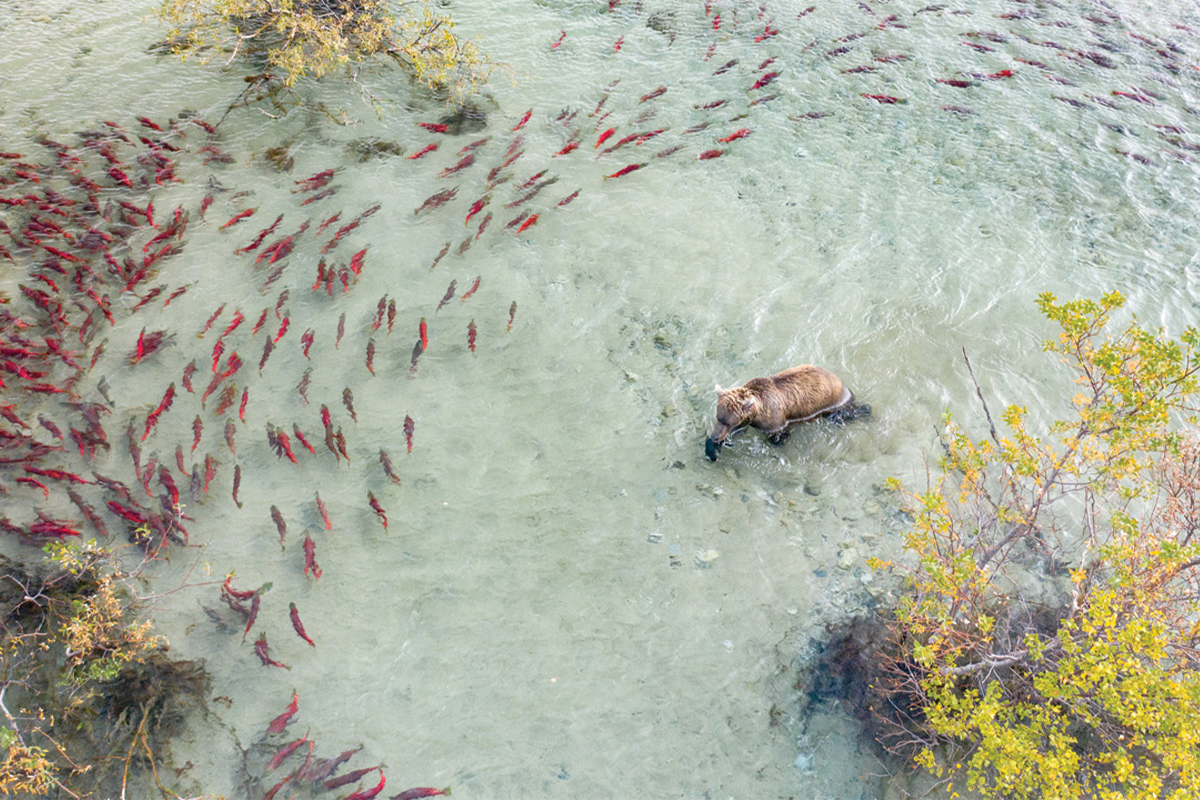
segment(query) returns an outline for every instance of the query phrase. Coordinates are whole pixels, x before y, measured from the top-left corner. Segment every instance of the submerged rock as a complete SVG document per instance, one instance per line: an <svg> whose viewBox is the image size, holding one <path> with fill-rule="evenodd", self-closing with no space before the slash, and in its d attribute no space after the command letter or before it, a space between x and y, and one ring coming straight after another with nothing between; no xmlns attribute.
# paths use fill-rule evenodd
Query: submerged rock
<svg viewBox="0 0 1200 800"><path fill-rule="evenodd" d="M377 137L366 137L353 140L347 146L350 152L355 155L360 163L364 163L373 158L388 156L400 156L405 154L405 148L393 141L382 140Z"/></svg>
<svg viewBox="0 0 1200 800"><path fill-rule="evenodd" d="M839 553L837 567L842 570L850 570L854 565L858 557L858 551L852 546L847 546Z"/></svg>
<svg viewBox="0 0 1200 800"><path fill-rule="evenodd" d="M669 44L673 44L677 34L674 23L675 11L659 11L650 15L646 23L647 27L668 37Z"/></svg>
<svg viewBox="0 0 1200 800"><path fill-rule="evenodd" d="M439 122L447 126L446 133L450 135L458 135L478 133L487 127L487 113L481 109L470 104L465 104L456 108L454 112L441 118Z"/></svg>

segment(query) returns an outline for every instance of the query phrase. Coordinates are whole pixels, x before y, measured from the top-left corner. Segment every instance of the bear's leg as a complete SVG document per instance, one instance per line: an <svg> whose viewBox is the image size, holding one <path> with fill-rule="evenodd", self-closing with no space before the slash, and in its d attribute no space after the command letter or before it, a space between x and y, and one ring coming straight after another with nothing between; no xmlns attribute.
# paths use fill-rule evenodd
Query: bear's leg
<svg viewBox="0 0 1200 800"><path fill-rule="evenodd" d="M779 431L767 434L767 437L771 444L778 446L783 444L790 435L790 431L786 428Z"/></svg>
<svg viewBox="0 0 1200 800"><path fill-rule="evenodd" d="M826 416L831 422L840 426L850 422L862 419L870 419L872 415L871 407L864 403L855 402L835 410Z"/></svg>

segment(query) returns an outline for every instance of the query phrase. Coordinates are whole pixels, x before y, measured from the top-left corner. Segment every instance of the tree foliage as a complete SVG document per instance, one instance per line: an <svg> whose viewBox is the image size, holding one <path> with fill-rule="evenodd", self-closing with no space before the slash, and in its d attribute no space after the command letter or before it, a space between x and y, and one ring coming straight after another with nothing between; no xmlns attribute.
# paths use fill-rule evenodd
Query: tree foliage
<svg viewBox="0 0 1200 800"><path fill-rule="evenodd" d="M1179 798L1200 796L1200 618L1196 611L1200 588L1200 441L1184 422L1197 397L1197 331L1189 329L1175 339L1132 322L1115 334L1106 332L1125 299L1115 292L1100 299L1059 302L1049 293L1038 298L1039 310L1062 331L1044 347L1068 365L1076 385L1069 417L1038 427L1019 404L1004 408L999 431L980 392L990 436L976 441L947 414L943 457L925 492L903 492L911 522L906 541L917 558L910 566L875 563L903 573L910 591L895 611L877 709L892 725L883 742L951 782L992 798Z"/></svg>
<svg viewBox="0 0 1200 800"><path fill-rule="evenodd" d="M398 64L421 85L452 100L460 100L490 74L492 65L473 43L457 37L451 17L434 12L427 0L400 3L398 13L393 14L386 0L164 0L157 14L170 28L166 48L186 58L193 55L206 59L218 54L229 63L242 56L254 65L255 74L246 79L255 85L267 87L271 97L277 98L280 90L290 90L304 75L319 78L342 66L357 67L369 59L384 57Z"/></svg>

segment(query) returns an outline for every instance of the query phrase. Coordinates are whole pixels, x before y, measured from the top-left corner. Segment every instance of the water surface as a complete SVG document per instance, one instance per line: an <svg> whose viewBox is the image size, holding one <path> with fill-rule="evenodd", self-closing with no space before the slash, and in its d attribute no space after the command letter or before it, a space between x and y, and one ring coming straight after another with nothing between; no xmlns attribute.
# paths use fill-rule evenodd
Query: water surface
<svg viewBox="0 0 1200 800"><path fill-rule="evenodd" d="M423 131L445 108L382 69L359 76L383 105L380 119L339 79L302 89L357 121L344 128L303 110L276 121L254 109L230 113L213 141L236 159L226 166L180 156L182 182L158 191L156 208L191 210L188 244L159 277L187 294L119 319L85 394L105 375L114 404L110 437L147 412L193 358L207 375L216 334L239 309L248 321L228 338L248 362L238 382L251 396L231 454L212 406L182 395L143 450L168 465L199 414L206 425L199 450L221 462L209 495L186 503L193 551L178 549L154 577L158 589L201 583L162 600L153 616L179 656L205 658L224 698L175 751L201 790L239 796L247 791L237 748L261 742L266 723L299 692L297 735L310 730L321 756L364 743L355 766L384 762L390 788L452 785L457 797L882 797L877 765L845 716L802 717L792 683L824 626L875 603L866 556L899 557L899 536L881 483L892 474L921 483L947 406L982 430L962 347L994 408L1017 401L1043 417L1063 410L1072 390L1039 350L1049 330L1032 302L1044 290L1068 297L1121 289L1141 319L1177 330L1196 318L1196 13L1177 5L988 2L925 11L920 3L756 3L477 3L450 4L460 29L505 66L475 100L489 115L484 132L456 137ZM238 71L147 54L161 32L141 5L10 3L0 14L7 49L0 57L0 133L6 149L32 149L36 131L62 140L107 118L135 130L137 115L163 121L191 108L215 123L242 88ZM805 426L779 448L746 433L712 465L702 455L718 385L734 385L803 362L834 369L875 412L869 423ZM241 589L272 581L258 624L290 671L263 667L240 634L213 626L200 607L220 608L216 582L232 570ZM264 290L268 270L233 252L281 213L286 232L312 220L281 276ZM377 202L381 209L325 258L340 266L366 246L362 276L348 292L311 289L330 232ZM249 325L284 292L290 327L260 373L254 370L278 317L253 336ZM122 360L144 326L177 332L176 346L133 368ZM463 218L519 135L509 181L493 189L487 230ZM266 444L267 424L305 430L318 452L280 460ZM302 208L295 181L335 167L337 195ZM349 464L321 446L321 404L347 436ZM428 156L359 158L354 142L370 137ZM131 477L125 446L80 467ZM442 179L462 146L486 135L474 166ZM300 543L306 530L315 541L323 578L305 577ZM524 205L504 209L540 171L557 180ZM290 631L286 605L295 601L317 646L310 648ZM371 329L382 296L397 303L395 326ZM293 170L275 170L264 152L289 145ZM388 450L402 482L393 486L380 469L378 450ZM434 192L457 187L453 201L414 214ZM504 226L526 208L539 219L520 234ZM430 345L409 370L422 317ZM279 508L290 531L281 549L270 507ZM249 206L256 216L222 233L219 225ZM230 497L234 463L243 470L239 509ZM224 189L199 221L211 177ZM388 513L387 531L366 502L370 490ZM204 339L196 336L222 303L227 309ZM406 414L416 423L411 454L401 427ZM659 132L600 155L627 134ZM270 749L260 747L249 762L256 778ZM318 491L334 526L326 532L315 503ZM343 217L318 237L311 231L336 211ZM309 360L299 346L304 330L315 334ZM311 367L307 405L295 387ZM358 421L341 402L350 387ZM190 153L207 139L190 131Z"/></svg>

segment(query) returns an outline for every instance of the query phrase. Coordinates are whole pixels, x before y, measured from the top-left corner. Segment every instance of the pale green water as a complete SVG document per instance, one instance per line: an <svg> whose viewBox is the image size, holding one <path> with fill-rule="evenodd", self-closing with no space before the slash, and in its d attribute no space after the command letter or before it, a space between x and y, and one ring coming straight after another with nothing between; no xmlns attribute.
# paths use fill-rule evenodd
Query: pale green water
<svg viewBox="0 0 1200 800"><path fill-rule="evenodd" d="M487 131L447 138L417 128L443 112L387 72L364 78L389 105L380 123L343 82L326 81L321 98L365 119L346 130L301 113L279 122L245 111L224 122L218 142L238 163L186 169L156 204L161 216L180 203L193 211L187 246L159 280L193 287L164 312L159 301L112 330L102 367L118 406L108 427L114 453L91 467L114 476L132 473L119 431L145 414L193 357L203 386L215 335L193 337L222 302L249 319L229 340L243 356L251 400L238 434L242 510L229 500L233 461L209 400L201 449L222 462L210 497L189 505L191 542L206 544L192 582L236 571L241 589L273 581L258 624L291 672L263 668L240 636L214 629L199 607L219 605L215 584L177 592L155 612L177 655L207 658L217 693L233 700L176 750L203 789L246 797L229 731L248 747L297 690L302 702L295 735L310 729L322 756L364 743L352 767L385 762L389 788L453 785L456 797L877 797L876 764L834 716L796 723L795 662L826 624L867 603L864 557L900 553L878 486L889 474L919 479L945 406L969 419L976 406L960 353L964 345L993 407L1013 401L1052 414L1070 394L1038 349L1047 334L1032 301L1043 290L1069 296L1121 289L1141 318L1177 329L1196 320L1196 171L1195 134L1197 38L1195 12L1130 3L1109 26L1087 21L1104 6L985 3L914 14L924 4L851 2L771 5L714 3L725 22L715 33L702 4L624 3L611 15L603 3L452 3L461 30L510 68L486 89ZM159 34L146 5L11 4L0 12L0 149L28 149L31 125L61 141L102 119L166 118L192 107L214 121L241 87L238 74L143 54ZM714 465L702 457L717 384L728 385L809 361L833 368L876 413L869 423L801 428L779 449L748 433ZM281 278L264 294L251 257L231 255L282 212L281 233L342 210L341 224L376 201L383 208L328 257L340 263L369 243L362 281L347 295L313 294L318 240L303 238ZM494 192L492 226L463 256L464 215L532 107L513 180ZM143 450L169 465L200 409L197 396L181 396ZM262 339L247 328L287 288L290 330L259 376ZM303 428L318 450L295 466L269 452L266 423ZM176 346L136 369L121 364L143 325L178 331ZM438 151L417 161L390 156L359 163L346 145L366 135ZM336 196L301 209L292 181L337 166ZM346 433L352 464L335 463L320 441L322 403ZM616 124L617 135L665 128L655 139L597 158L598 132ZM231 190L254 192L241 204L219 194L203 225L196 212L210 174ZM525 207L501 209L542 168L560 179ZM441 180L462 144L490 135L474 167ZM1115 69L1074 61L1017 35L1107 56ZM263 166L264 149L292 142L296 168L284 175ZM369 331L382 294L398 301L394 333ZM324 578L308 582L299 543L311 530ZM428 319L430 346L410 380L409 359L420 318ZM196 556L180 550L156 588L173 588ZM1016 74L957 89L934 80L1008 70ZM432 193L458 185L458 196L441 210L412 214ZM316 649L291 634L287 602L297 602ZM1130 33L1178 46L1179 71ZM518 237L502 225L528 206L540 220ZM391 487L378 466L378 448L390 451L403 485ZM674 42L645 24L658 11L673 11ZM747 93L768 56L780 75L769 87ZM254 218L221 234L217 227L243 206L260 208ZM288 549L280 551L270 506L288 519ZM392 522L386 534L367 505L370 489ZM326 534L313 501L319 489L335 526ZM574 153L551 159L578 126L583 142ZM601 127L588 115L616 80ZM416 420L413 452L406 456L401 421ZM374 378L363 365L369 336L377 344ZM352 387L358 423L341 406L342 388ZM1159 96L1152 105L1111 95L1113 90ZM310 406L294 388L311 365ZM304 330L315 331L311 363L299 351ZM974 30L1004 33L1005 43L961 35ZM906 104L878 104L861 94L896 95ZM478 325L477 352L467 351L468 321ZM646 162L642 170L605 181L625 164ZM724 145L714 141L742 127L751 135ZM768 18L781 33L755 44ZM784 710L784 725L768 726L772 704ZM554 120L565 108L579 112L568 128ZM717 146L730 152L703 162L696 154ZM452 250L431 273L429 266L447 240ZM891 13L908 28L875 27ZM998 19L1023 8L1041 19ZM457 296L435 311L451 279ZM332 347L342 313L346 338ZM478 275L478 294L458 300ZM1091 103L1083 111L1053 96Z"/></svg>

